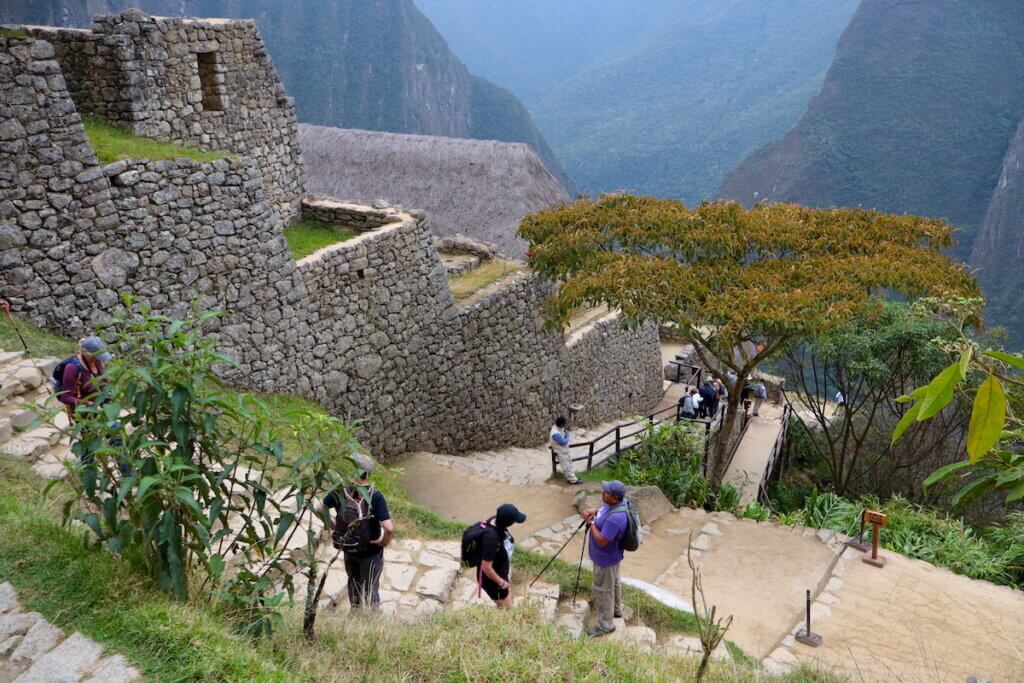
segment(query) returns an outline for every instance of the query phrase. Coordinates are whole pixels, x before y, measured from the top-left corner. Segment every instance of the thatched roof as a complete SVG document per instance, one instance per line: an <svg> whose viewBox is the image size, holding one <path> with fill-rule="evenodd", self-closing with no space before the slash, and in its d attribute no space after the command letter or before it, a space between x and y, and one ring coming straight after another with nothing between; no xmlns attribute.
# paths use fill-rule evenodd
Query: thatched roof
<svg viewBox="0 0 1024 683"><path fill-rule="evenodd" d="M565 188L548 171L533 150L525 144L355 130L300 124L299 129L308 192L364 203L381 200L389 204L425 211L430 228L435 235L447 236L459 233L496 246L498 250L514 257L522 256L527 245L515 235L521 220L527 214L570 200Z"/></svg>

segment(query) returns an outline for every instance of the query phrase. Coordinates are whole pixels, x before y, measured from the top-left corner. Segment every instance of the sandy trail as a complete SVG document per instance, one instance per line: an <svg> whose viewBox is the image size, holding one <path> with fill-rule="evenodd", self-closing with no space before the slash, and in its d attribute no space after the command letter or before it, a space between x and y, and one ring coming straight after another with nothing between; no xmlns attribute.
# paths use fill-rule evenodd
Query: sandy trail
<svg viewBox="0 0 1024 683"><path fill-rule="evenodd" d="M514 503L527 517L527 521L512 530L516 538L525 538L574 514L573 491L555 484L544 484L524 486L495 481L473 473L439 464L425 454L417 453L395 464L404 470L400 481L413 501L448 518L468 524L492 516L499 505L506 502Z"/></svg>
<svg viewBox="0 0 1024 683"><path fill-rule="evenodd" d="M816 649L795 643L791 652L801 660L839 669L857 680L897 680L909 683L958 683L971 676L994 681L1024 681L1024 593L981 581L974 581L918 560L883 551L888 563L881 570L864 563L857 552L833 588L836 600L812 627L823 636L823 645Z"/></svg>
<svg viewBox="0 0 1024 683"><path fill-rule="evenodd" d="M713 519L697 511L682 510L675 514L679 526L698 530L713 520L722 533L711 537L710 548L702 552L696 561L701 569L706 596L710 604L716 605L720 615L734 615L734 623L727 636L749 654L763 658L771 652L796 622L803 608L805 591L810 588L814 595L830 571L836 555L815 537L794 534L790 528L756 524L751 520ZM689 601L691 574L685 556L655 583Z"/></svg>

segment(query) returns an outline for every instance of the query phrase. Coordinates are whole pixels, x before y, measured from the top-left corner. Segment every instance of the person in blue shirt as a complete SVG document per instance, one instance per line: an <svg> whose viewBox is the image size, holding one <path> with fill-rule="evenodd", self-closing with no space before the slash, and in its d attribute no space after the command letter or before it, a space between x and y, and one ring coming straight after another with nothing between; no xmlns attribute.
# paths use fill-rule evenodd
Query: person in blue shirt
<svg viewBox="0 0 1024 683"><path fill-rule="evenodd" d="M550 431L549 438L549 447L556 457L567 482L572 485L577 485L582 483L575 473L574 465L570 453L570 437L567 427L567 422L565 416L558 416Z"/></svg>
<svg viewBox="0 0 1024 683"><path fill-rule="evenodd" d="M587 630L588 636L599 637L615 631L614 618L622 617L622 607L620 565L624 556L621 542L628 526L627 507L625 503L626 487L620 480L602 482L602 507L598 509L591 508L583 511L582 515L587 526L589 553L593 566L593 576L592 589L598 622Z"/></svg>

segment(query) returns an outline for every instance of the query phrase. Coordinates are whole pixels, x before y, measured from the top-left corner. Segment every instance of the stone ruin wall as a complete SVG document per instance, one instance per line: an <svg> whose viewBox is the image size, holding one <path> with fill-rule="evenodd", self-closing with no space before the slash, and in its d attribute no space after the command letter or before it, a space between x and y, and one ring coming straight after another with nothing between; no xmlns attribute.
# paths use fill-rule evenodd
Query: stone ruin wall
<svg viewBox="0 0 1024 683"><path fill-rule="evenodd" d="M33 36L54 44L57 60L63 67L71 96L79 110L128 126L135 135L179 143L193 148L229 151L255 159L271 204L286 225L298 218L303 188L295 108L277 74L255 23L250 20L196 20L152 17L133 9L117 15L97 17L95 30L28 27Z"/></svg>
<svg viewBox="0 0 1024 683"><path fill-rule="evenodd" d="M649 409L661 395L657 330L624 331L614 320L600 323L568 345L563 335L544 332L540 313L547 286L520 274L473 305L460 307L453 299L444 267L421 214L307 199L306 214L365 232L294 263L256 161L247 157L202 163L184 159L97 164L51 46L43 41L0 37L0 294L25 318L65 334L79 334L115 309L122 293L134 293L164 314L182 315L197 295L202 307L227 312L210 326L244 367L229 378L240 387L302 395L321 401L336 414L365 420L360 436L380 457L388 458L418 447L460 451L512 443L528 445L544 440L551 416L581 402L581 421L591 423Z"/></svg>

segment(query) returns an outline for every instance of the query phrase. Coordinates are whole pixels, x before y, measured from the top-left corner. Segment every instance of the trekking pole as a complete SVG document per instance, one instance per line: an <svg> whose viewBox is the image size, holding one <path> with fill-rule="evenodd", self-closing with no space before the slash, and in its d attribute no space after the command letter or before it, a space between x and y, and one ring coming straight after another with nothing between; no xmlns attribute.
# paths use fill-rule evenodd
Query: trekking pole
<svg viewBox="0 0 1024 683"><path fill-rule="evenodd" d="M537 581L551 565L558 556L565 548L579 530L585 526L586 522L585 519L570 536L557 552L553 555L547 564L531 583L529 587L532 588Z"/></svg>
<svg viewBox="0 0 1024 683"><path fill-rule="evenodd" d="M589 533L585 535L581 550L580 558L574 587L572 604L575 605L578 591L578 587L582 568L582 563Z"/></svg>

